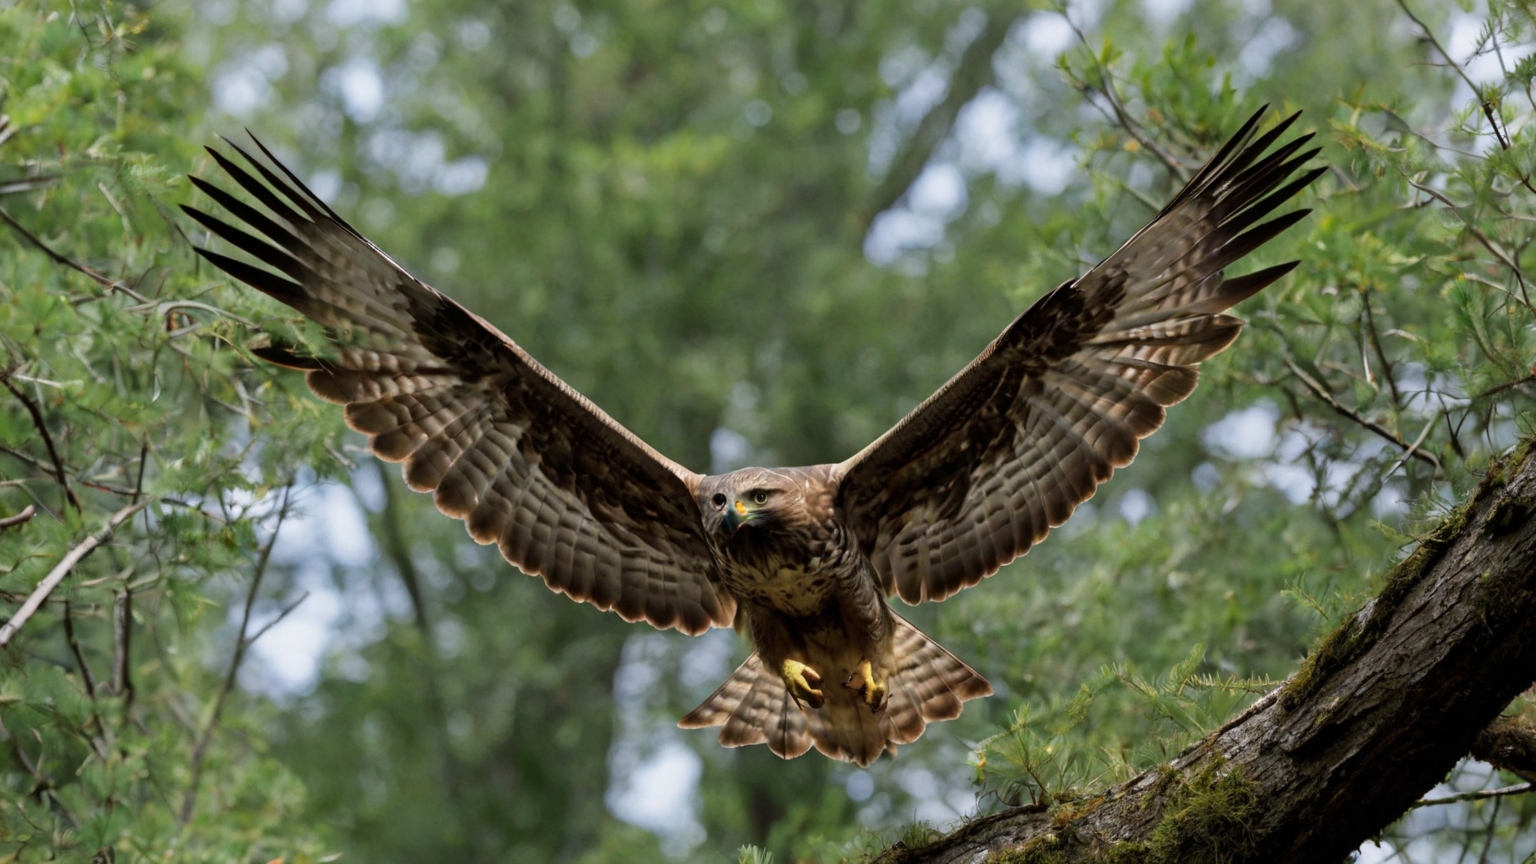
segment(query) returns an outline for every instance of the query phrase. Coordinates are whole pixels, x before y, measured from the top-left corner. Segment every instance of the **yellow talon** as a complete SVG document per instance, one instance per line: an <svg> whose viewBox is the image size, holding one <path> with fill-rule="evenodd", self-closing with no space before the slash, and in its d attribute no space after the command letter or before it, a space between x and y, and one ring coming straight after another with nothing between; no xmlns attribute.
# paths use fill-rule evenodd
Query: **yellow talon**
<svg viewBox="0 0 1536 864"><path fill-rule="evenodd" d="M785 659L782 664L781 673L784 682L791 695L801 707L808 706L813 709L819 709L825 702L823 691L815 688L822 683L822 678L816 671L807 665L792 659Z"/></svg>
<svg viewBox="0 0 1536 864"><path fill-rule="evenodd" d="M875 680L870 661L866 659L859 664L844 683L845 687L861 692L865 702L874 714L885 708L889 692L887 684Z"/></svg>

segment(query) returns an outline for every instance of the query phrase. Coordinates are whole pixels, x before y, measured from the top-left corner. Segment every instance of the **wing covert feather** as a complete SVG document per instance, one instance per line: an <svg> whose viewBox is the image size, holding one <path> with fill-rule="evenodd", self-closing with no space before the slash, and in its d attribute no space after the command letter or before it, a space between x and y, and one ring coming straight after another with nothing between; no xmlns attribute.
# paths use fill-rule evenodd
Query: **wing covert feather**
<svg viewBox="0 0 1536 864"><path fill-rule="evenodd" d="M431 492L440 511L462 520L477 543L496 543L505 559L559 591L625 617L691 633L731 624L737 603L718 581L693 494L700 477L659 454L534 360L493 326L405 271L336 215L256 141L277 171L234 144L230 145L263 180L211 147L214 160L266 213L196 176L191 181L243 225L239 227L193 207L182 207L193 219L271 270L204 249L196 250L212 264L326 326L335 348L325 357L308 357L281 346L256 350L268 361L304 370L311 390L327 401L344 405L347 424L368 436L378 457L398 463L410 488Z"/></svg>
<svg viewBox="0 0 1536 864"><path fill-rule="evenodd" d="M1264 155L1297 117L1293 115L1255 139L1261 108L1148 225L1083 277L1063 283L1024 311L981 355L875 442L837 467L837 507L889 592L911 603L944 598L981 580L1030 549L1137 453L1139 441L1163 425L1166 408L1186 398L1197 384L1198 364L1225 349L1238 335L1244 322L1223 312L1290 272L1296 261L1227 280L1221 271L1306 216L1303 209L1262 221L1324 171L1320 167L1291 178L1318 150L1302 149L1311 136L1301 136Z"/></svg>

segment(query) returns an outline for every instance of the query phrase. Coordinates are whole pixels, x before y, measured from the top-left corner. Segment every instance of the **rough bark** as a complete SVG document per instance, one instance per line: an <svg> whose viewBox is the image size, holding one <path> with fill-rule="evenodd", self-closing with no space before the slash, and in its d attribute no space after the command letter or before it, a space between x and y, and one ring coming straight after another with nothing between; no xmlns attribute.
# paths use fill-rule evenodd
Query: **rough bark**
<svg viewBox="0 0 1536 864"><path fill-rule="evenodd" d="M1470 753L1473 757L1515 774L1529 782L1536 782L1536 724L1522 717L1499 717L1476 737Z"/></svg>
<svg viewBox="0 0 1536 864"><path fill-rule="evenodd" d="M1046 808L1023 808L983 817L915 850L899 844L881 855L880 864L1109 861L1338 862L1391 822L1447 774L1507 705L1536 678L1536 455L1529 442L1491 471L1463 508L1444 522L1386 577L1382 590L1316 647L1287 682L1172 761L1094 797Z"/></svg>

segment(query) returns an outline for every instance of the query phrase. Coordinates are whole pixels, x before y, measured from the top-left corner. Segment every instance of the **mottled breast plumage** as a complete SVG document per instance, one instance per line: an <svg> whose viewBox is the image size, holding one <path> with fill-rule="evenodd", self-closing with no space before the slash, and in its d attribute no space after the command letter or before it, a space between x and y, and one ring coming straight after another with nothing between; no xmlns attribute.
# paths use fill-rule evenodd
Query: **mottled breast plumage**
<svg viewBox="0 0 1536 864"><path fill-rule="evenodd" d="M712 541L721 580L733 596L798 618L822 614L832 606L840 580L860 577L858 563L847 560L845 537L833 514L830 465L807 468L775 469L751 468L707 478L700 486L699 499L706 516L706 532Z"/></svg>

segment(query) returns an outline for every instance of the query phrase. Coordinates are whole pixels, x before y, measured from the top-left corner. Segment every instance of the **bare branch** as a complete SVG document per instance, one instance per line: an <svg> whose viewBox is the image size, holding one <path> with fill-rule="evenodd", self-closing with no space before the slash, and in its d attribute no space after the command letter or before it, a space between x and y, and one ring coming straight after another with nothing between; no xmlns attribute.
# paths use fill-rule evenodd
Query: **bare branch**
<svg viewBox="0 0 1536 864"><path fill-rule="evenodd" d="M14 386L8 374L0 374L0 381L26 408L45 445L51 461L56 480L62 489L68 504L73 506L78 513L81 509L81 505L69 483L63 464L38 405L25 392Z"/></svg>
<svg viewBox="0 0 1536 864"><path fill-rule="evenodd" d="M107 728L100 715L97 704L97 691L95 679L86 660L75 632L71 602L65 599L62 620L65 636L84 686L92 703L91 719L99 734L88 737L98 757L104 761L110 757L110 746Z"/></svg>
<svg viewBox="0 0 1536 864"><path fill-rule="evenodd" d="M1418 449L1418 443L1410 445L1399 436L1374 421L1343 405L1317 381L1303 370L1293 360L1286 358L1286 365L1311 393L1339 414L1404 450L1406 455L1420 460L1432 466L1437 473L1442 471L1441 461L1431 453Z"/></svg>
<svg viewBox="0 0 1536 864"><path fill-rule="evenodd" d="M116 529L145 507L149 502L140 502L123 508L112 515L104 526L76 546L49 572L16 613L0 629L0 648L6 647L15 635L77 564L113 535Z"/></svg>
<svg viewBox="0 0 1536 864"><path fill-rule="evenodd" d="M72 610L70 602L67 598L64 602L64 613L62 617L64 631L78 670L87 693L92 700L96 700L96 686L94 677L85 659L74 630Z"/></svg>
<svg viewBox="0 0 1536 864"><path fill-rule="evenodd" d="M1525 783L1506 787L1462 793L1431 799L1420 799L1414 803L1414 807L1434 806L1466 801L1481 800L1529 793L1536 789L1536 784L1530 783Z"/></svg>
<svg viewBox="0 0 1536 864"><path fill-rule="evenodd" d="M1403 454L1379 478L1383 482L1404 465L1409 458L1420 452L1420 447L1436 424L1436 418L1432 418L1426 422L1418 436Z"/></svg>
<svg viewBox="0 0 1536 864"><path fill-rule="evenodd" d="M1360 294L1367 324L1367 331L1371 345L1382 367L1382 376L1387 382L1393 398L1394 406L1401 408L1402 398L1395 377L1392 364L1387 357L1380 339L1369 294L1362 289Z"/></svg>
<svg viewBox="0 0 1536 864"><path fill-rule="evenodd" d="M409 533L404 530L400 494L384 462L373 459L384 494L383 506L379 514L382 524L378 533L384 550L400 577L412 604L415 623L422 637L419 657L424 699L432 718L432 744L437 754L442 776L442 787L448 799L456 804L461 800L460 772L447 730L447 712L438 674L433 629L421 585L422 580L406 542Z"/></svg>
<svg viewBox="0 0 1536 864"><path fill-rule="evenodd" d="M386 464L378 460L373 460L384 495L383 507L380 516L384 523L381 537L383 549L399 575L412 606L414 621L429 646L434 636L421 585L422 580L404 539L408 536L403 529L400 511L402 505Z"/></svg>
<svg viewBox="0 0 1536 864"><path fill-rule="evenodd" d="M18 526L30 520L37 513L35 505L29 505L18 513L8 517L0 518L0 529L4 529Z"/></svg>
<svg viewBox="0 0 1536 864"><path fill-rule="evenodd" d="M247 643L252 644L257 641L269 630L284 619L310 596L310 592L306 589L300 596L291 603L280 610L278 614L248 638Z"/></svg>
<svg viewBox="0 0 1536 864"><path fill-rule="evenodd" d="M113 612L113 632L114 650L112 672L112 681L113 693L124 700L124 716L127 717L127 708L132 705L135 693L131 672L131 648L133 595L131 586L125 584L124 588L115 597Z"/></svg>

